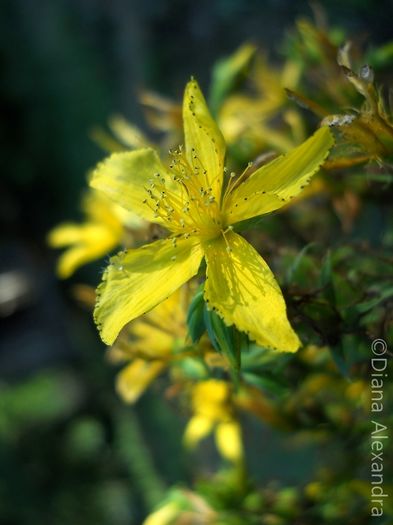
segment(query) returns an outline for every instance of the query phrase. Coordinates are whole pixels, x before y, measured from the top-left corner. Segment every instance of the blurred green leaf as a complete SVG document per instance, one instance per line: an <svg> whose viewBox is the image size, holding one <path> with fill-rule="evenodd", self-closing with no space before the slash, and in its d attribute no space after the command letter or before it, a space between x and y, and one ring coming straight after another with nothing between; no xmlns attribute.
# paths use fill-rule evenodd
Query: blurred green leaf
<svg viewBox="0 0 393 525"><path fill-rule="evenodd" d="M334 286L333 281L333 277L332 260L331 253L332 252L328 251L325 256L322 266L319 281L320 286L323 290L323 294L328 301L334 305L336 304L336 299Z"/></svg>
<svg viewBox="0 0 393 525"><path fill-rule="evenodd" d="M276 377L264 375L246 371L247 372L242 372L242 377L245 381L251 385L255 386L265 392L272 394L276 396L281 396L288 392L288 386L284 382L284 381Z"/></svg>
<svg viewBox="0 0 393 525"><path fill-rule="evenodd" d="M359 304L354 307L355 311L361 314L365 313L367 312L381 303L387 299L391 298L393 295L393 287L389 287L385 290L377 297L368 301L363 302Z"/></svg>
<svg viewBox="0 0 393 525"><path fill-rule="evenodd" d="M289 267L287 271L286 278L286 284L293 284L293 282L297 277L302 265L305 261L306 256L309 251L316 246L316 243L312 242L305 246L296 256L293 261L293 262Z"/></svg>
<svg viewBox="0 0 393 525"><path fill-rule="evenodd" d="M241 349L239 345L240 340L235 333L236 331L233 326L228 327L220 317L215 312L205 308L204 313L204 317L205 323L210 340L216 350L220 352L227 357L231 368L231 372L236 383L238 383L240 367L241 367Z"/></svg>
<svg viewBox="0 0 393 525"><path fill-rule="evenodd" d="M13 385L0 385L0 434L6 435L31 424L53 422L72 413L81 400L81 387L70 373L59 371L52 371L39 374L26 381Z"/></svg>
<svg viewBox="0 0 393 525"><path fill-rule="evenodd" d="M217 115L221 105L225 98L234 88L242 76L244 76L256 51L256 47L251 44L244 44L234 53L228 57L217 62L214 66L212 72L212 77L210 86L209 101L209 106L214 116Z"/></svg>
<svg viewBox="0 0 393 525"><path fill-rule="evenodd" d="M255 344L250 344L246 352L242 352L242 370L252 370L256 368L259 370L267 370L271 372L273 371L279 373L287 366L289 361L293 358L293 354L273 351L272 350L259 347Z"/></svg>
<svg viewBox="0 0 393 525"><path fill-rule="evenodd" d="M198 341L206 330L204 319L204 312L205 304L203 295L204 291L202 285L198 290L194 296L189 307L187 318L187 324L190 336L194 344Z"/></svg>
<svg viewBox="0 0 393 525"><path fill-rule="evenodd" d="M350 372L349 362L348 364L347 360L346 362L344 349L341 341L336 345L332 345L330 348L331 354L336 365L338 369L344 377L349 378Z"/></svg>
<svg viewBox="0 0 393 525"><path fill-rule="evenodd" d="M177 365L184 373L189 379L197 380L201 380L207 378L207 369L203 359L199 359L190 357L187 357L180 360Z"/></svg>
<svg viewBox="0 0 393 525"><path fill-rule="evenodd" d="M391 41L377 48L375 48L370 50L367 55L366 62L371 64L375 69L390 67L393 63L393 41Z"/></svg>
<svg viewBox="0 0 393 525"><path fill-rule="evenodd" d="M100 422L92 418L83 417L85 418L74 419L66 437L65 444L67 455L70 458L79 460L87 458L92 458L98 454L99 454L105 443L105 438L103 426Z"/></svg>

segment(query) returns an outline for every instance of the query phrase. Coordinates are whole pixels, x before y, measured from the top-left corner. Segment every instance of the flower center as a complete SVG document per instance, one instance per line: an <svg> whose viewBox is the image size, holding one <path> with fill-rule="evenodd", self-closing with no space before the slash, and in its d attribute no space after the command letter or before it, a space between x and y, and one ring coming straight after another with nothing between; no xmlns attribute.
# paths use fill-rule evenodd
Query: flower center
<svg viewBox="0 0 393 525"><path fill-rule="evenodd" d="M162 176L160 173L156 173L153 178L149 180L149 186L146 190L149 197L143 201L153 209L155 218L161 218L165 226L175 234L194 235L213 237L219 234L222 228L220 205L213 194L212 187L208 185L207 172L196 154L192 150L192 163L188 161L180 147L177 151L171 151L171 161L169 167L170 178Z"/></svg>

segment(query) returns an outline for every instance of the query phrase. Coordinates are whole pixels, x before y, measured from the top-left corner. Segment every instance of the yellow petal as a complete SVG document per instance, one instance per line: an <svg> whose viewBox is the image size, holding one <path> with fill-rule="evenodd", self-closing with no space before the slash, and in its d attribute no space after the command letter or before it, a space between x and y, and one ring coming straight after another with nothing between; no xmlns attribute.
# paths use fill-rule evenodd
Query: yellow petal
<svg viewBox="0 0 393 525"><path fill-rule="evenodd" d="M128 211L119 205L115 204L100 191L90 190L84 197L82 201L82 209L90 222L106 226L114 231L123 232L123 228L129 228L135 230L142 229L146 226L146 222L133 212Z"/></svg>
<svg viewBox="0 0 393 525"><path fill-rule="evenodd" d="M272 273L264 260L246 240L233 232L225 233L226 241L221 237L204 245L207 267L207 274L208 278L205 285L205 298L210 308L214 307L228 325L234 324L239 330L247 333L250 338L262 346L279 350L293 352L299 348L300 342L296 334L291 327L287 318L285 302L280 289Z"/></svg>
<svg viewBox="0 0 393 525"><path fill-rule="evenodd" d="M243 451L240 426L236 421L229 421L218 424L215 432L215 436L217 447L222 456L231 461L237 462L243 457Z"/></svg>
<svg viewBox="0 0 393 525"><path fill-rule="evenodd" d="M172 354L173 350L181 345L184 346L187 334L187 329L185 316L189 302L189 286L185 285L177 290L164 301L144 315L129 323L115 343L109 350L108 355L112 362L123 362L138 357L148 361L165 359Z"/></svg>
<svg viewBox="0 0 393 525"><path fill-rule="evenodd" d="M160 508L154 512L149 515L145 520L142 525L171 525L176 517L182 512L177 502L173 501L170 501Z"/></svg>
<svg viewBox="0 0 393 525"><path fill-rule="evenodd" d="M227 143L233 143L239 140L243 139L250 143L260 151L268 145L280 151L286 151L293 146L292 141L282 133L275 130L267 123L277 109L276 105L272 105L268 99L256 102L253 98L238 95L229 97L223 106L220 112L220 125Z"/></svg>
<svg viewBox="0 0 393 525"><path fill-rule="evenodd" d="M109 228L115 231L121 231L123 222L121 221L119 216L116 211L117 206L113 204L113 202L107 198L102 193L90 189L83 197L82 202L82 209L89 221ZM128 212L123 211L124 214Z"/></svg>
<svg viewBox="0 0 393 525"><path fill-rule="evenodd" d="M59 278L66 279L70 277L77 269L86 264L98 258L105 254L100 253L88 246L81 245L67 250L59 256L56 267L56 272Z"/></svg>
<svg viewBox="0 0 393 525"><path fill-rule="evenodd" d="M223 420L227 419L231 416L229 400L231 391L230 386L227 382L216 379L211 379L199 382L194 386L192 394L192 404L194 412L210 420L215 421Z"/></svg>
<svg viewBox="0 0 393 525"><path fill-rule="evenodd" d="M120 142L126 146L130 149L141 148L149 146L149 141L142 131L136 126L132 124L120 115L113 115L109 120L109 126L116 138L120 140Z"/></svg>
<svg viewBox="0 0 393 525"><path fill-rule="evenodd" d="M74 223L64 223L52 229L49 233L47 239L48 245L54 248L59 248L70 245L81 241L81 225Z"/></svg>
<svg viewBox="0 0 393 525"><path fill-rule="evenodd" d="M119 244L122 230L114 231L104 226L92 223L88 223L80 225L70 223L61 225L49 232L48 241L52 247L63 247L71 244L71 247L60 256L57 265L57 273L60 278L68 278L74 273L76 269L85 264L108 254L113 248Z"/></svg>
<svg viewBox="0 0 393 525"><path fill-rule="evenodd" d="M208 418L201 416L197 415L197 416L192 417L187 426L184 435L184 442L186 446L190 448L194 448L197 444L211 432L213 427L213 422Z"/></svg>
<svg viewBox="0 0 393 525"><path fill-rule="evenodd" d="M178 338L185 337L187 332L186 319L188 307L190 302L192 293L194 288L187 285L187 286L180 288L165 301L152 310L144 317L147 324L155 326L159 329L168 334L173 338L176 337Z"/></svg>
<svg viewBox="0 0 393 525"><path fill-rule="evenodd" d="M129 325L128 330L134 340L132 342L132 349L140 355L157 358L167 355L171 352L174 342L175 334L172 334L157 327L146 321L148 314L147 315L135 320Z"/></svg>
<svg viewBox="0 0 393 525"><path fill-rule="evenodd" d="M220 202L223 174L225 151L225 144L224 139L217 125L211 116L197 82L194 79L187 84L185 91L183 105L183 115L186 155L188 162L198 176L199 180L198 184L206 190L212 187L212 195Z"/></svg>
<svg viewBox="0 0 393 525"><path fill-rule="evenodd" d="M190 239L178 239L174 245L174 239L161 240L118 255L114 257L104 274L103 281L96 291L98 296L94 316L104 342L111 345L120 331L128 322L152 309L197 273L202 257L201 247L192 236Z"/></svg>
<svg viewBox="0 0 393 525"><path fill-rule="evenodd" d="M154 379L162 372L166 365L161 361L147 361L138 358L119 372L116 381L116 390L123 400L127 403L135 403Z"/></svg>
<svg viewBox="0 0 393 525"><path fill-rule="evenodd" d="M283 206L292 198L300 193L303 188L310 182L310 177L316 173L326 158L335 141L328 127L322 127L311 137L291 152L274 160L268 164L258 169L247 179L234 188L227 196L223 205L227 220L233 223L270 212Z"/></svg>
<svg viewBox="0 0 393 525"><path fill-rule="evenodd" d="M159 218L155 217L155 213L149 205L154 206L154 201L150 199L147 190L151 185L157 173L169 184L171 184L171 180L165 168L162 164L156 152L151 147L138 150L113 154L105 160L99 164L93 173L90 185L94 188L103 192L112 200L117 204L130 211L151 222L162 222Z"/></svg>

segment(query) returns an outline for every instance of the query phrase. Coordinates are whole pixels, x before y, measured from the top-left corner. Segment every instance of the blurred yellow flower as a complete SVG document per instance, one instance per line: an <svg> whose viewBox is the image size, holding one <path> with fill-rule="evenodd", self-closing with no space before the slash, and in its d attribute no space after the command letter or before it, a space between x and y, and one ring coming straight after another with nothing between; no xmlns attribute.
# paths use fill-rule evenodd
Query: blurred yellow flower
<svg viewBox="0 0 393 525"><path fill-rule="evenodd" d="M54 248L67 248L57 261L57 273L60 278L68 278L80 267L107 254L121 243L124 236L124 229L127 225L136 228L140 227L143 221L115 205L101 194L91 190L83 199L82 208L86 218L86 222L80 224L76 223L64 223L54 228L48 235L48 244Z"/></svg>
<svg viewBox="0 0 393 525"><path fill-rule="evenodd" d="M232 390L230 384L221 380L211 379L196 384L192 390L192 406L194 414L186 428L184 436L184 441L187 446L193 448L204 438L209 434L214 431L217 448L223 457L233 462L237 462L243 458L243 449L241 435L241 428L234 414L234 406L232 400Z"/></svg>
<svg viewBox="0 0 393 525"><path fill-rule="evenodd" d="M164 505L157 510L152 513L147 517L143 523L143 525L171 525L174 519L178 516L181 511L176 501L170 501Z"/></svg>
<svg viewBox="0 0 393 525"><path fill-rule="evenodd" d="M125 118L119 115L113 115L108 122L110 133L100 127L96 127L92 129L90 135L93 141L105 151L111 153L144 147L151 146L151 142L139 128L126 120Z"/></svg>
<svg viewBox="0 0 393 525"><path fill-rule="evenodd" d="M301 345L287 318L285 302L278 284L265 261L244 238L233 231L234 224L281 208L301 191L324 161L334 141L328 127L321 128L310 138L291 152L258 169L248 176L247 169L237 178L230 176L227 184L224 178L225 143L221 133L211 116L197 82L193 80L187 84L184 97L183 116L186 148L175 151L169 169L162 164L156 152L149 148L114 154L99 165L93 174L91 185L103 192L121 206L137 213L145 219L165 227L170 233L170 237L122 253L112 258L97 292L95 319L104 341L111 345L125 324L152 309L197 273L203 256L207 264L207 278L204 290L204 298L209 308L217 311L227 325L234 325L262 346L285 351L296 351Z"/></svg>
<svg viewBox="0 0 393 525"><path fill-rule="evenodd" d="M183 489L176 488L170 490L165 503L147 517L142 525L212 525L217 524L217 514L201 495L195 492Z"/></svg>
<svg viewBox="0 0 393 525"><path fill-rule="evenodd" d="M240 140L245 140L253 147L252 152L261 153L262 149L269 146L281 152L286 152L304 139L304 131L301 119L297 111L293 109L287 109L283 111L289 101L284 88L292 88L297 85L301 70L296 62L288 61L281 71L277 71L270 66L262 55L257 55L254 67L250 75L250 80L254 91L254 95L236 94L228 97L223 104L219 114L219 123L227 143L233 144ZM284 132L276 127L271 121L278 116L281 111L283 123L289 125L288 131ZM292 136L288 133L292 130Z"/></svg>
<svg viewBox="0 0 393 525"><path fill-rule="evenodd" d="M114 345L110 349L108 355L113 362L131 362L119 372L116 382L116 389L123 400L128 403L135 403L154 379L165 370L174 356L172 351L185 346L187 334L186 315L189 299L188 289L182 287L152 310L143 316L130 323L122 332Z"/></svg>
<svg viewBox="0 0 393 525"><path fill-rule="evenodd" d="M163 143L162 146L163 150L170 148L177 144L181 138L182 121L181 112L181 105L156 93L149 91L142 91L139 98L145 112L146 120L152 128L160 132L164 133Z"/></svg>

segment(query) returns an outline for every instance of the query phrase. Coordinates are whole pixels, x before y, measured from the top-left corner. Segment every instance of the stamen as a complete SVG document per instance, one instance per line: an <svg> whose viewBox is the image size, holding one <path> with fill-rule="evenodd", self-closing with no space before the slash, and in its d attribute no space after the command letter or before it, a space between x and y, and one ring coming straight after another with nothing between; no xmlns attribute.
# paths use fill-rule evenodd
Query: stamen
<svg viewBox="0 0 393 525"><path fill-rule="evenodd" d="M230 246L225 234L229 231L232 231L233 229L233 225L232 227L231 225L227 227L226 230L222 230L221 232L223 236L226 246L226 250L229 254L230 253L232 252L232 248Z"/></svg>
<svg viewBox="0 0 393 525"><path fill-rule="evenodd" d="M236 186L239 186L240 183L245 176L248 170L253 166L253 162L249 162L246 167L237 179L235 179L236 175L234 172L231 172L229 181L228 182L223 198L223 200L233 191Z"/></svg>

